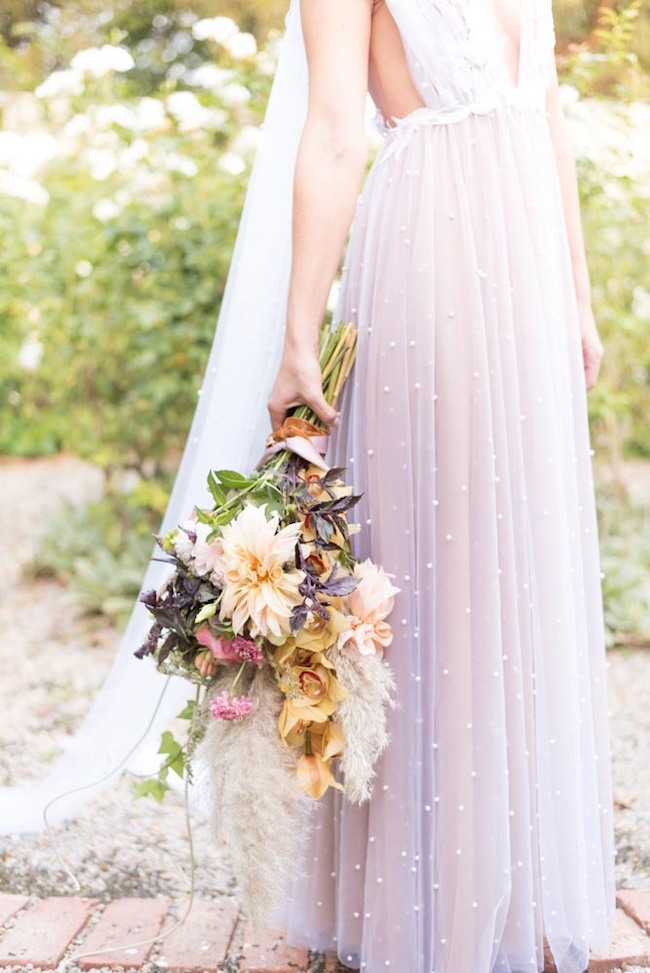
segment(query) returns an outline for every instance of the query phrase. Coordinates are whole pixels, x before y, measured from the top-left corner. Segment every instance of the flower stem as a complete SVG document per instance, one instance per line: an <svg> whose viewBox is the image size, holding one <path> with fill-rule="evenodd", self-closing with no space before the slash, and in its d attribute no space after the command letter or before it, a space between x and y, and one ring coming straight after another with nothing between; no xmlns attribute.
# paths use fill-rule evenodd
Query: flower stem
<svg viewBox="0 0 650 973"><path fill-rule="evenodd" d="M242 662L242 663L231 685L230 690L231 694L240 678L243 671L247 664L246 660Z"/></svg>

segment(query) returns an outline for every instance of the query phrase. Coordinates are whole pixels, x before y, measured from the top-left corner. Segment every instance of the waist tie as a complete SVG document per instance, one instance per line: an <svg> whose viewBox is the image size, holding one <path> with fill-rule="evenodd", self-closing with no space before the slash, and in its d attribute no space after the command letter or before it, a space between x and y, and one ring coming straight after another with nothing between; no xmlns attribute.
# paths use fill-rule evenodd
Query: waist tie
<svg viewBox="0 0 650 973"><path fill-rule="evenodd" d="M501 107L507 107L522 111L544 114L544 108L538 103L531 100L514 99L499 95L482 102L437 107L423 106L414 110L402 118L390 116L395 123L393 127L384 124L384 143L379 151L378 165L393 156L398 157L409 142L413 134L422 125L445 125L455 123L473 115L487 115Z"/></svg>

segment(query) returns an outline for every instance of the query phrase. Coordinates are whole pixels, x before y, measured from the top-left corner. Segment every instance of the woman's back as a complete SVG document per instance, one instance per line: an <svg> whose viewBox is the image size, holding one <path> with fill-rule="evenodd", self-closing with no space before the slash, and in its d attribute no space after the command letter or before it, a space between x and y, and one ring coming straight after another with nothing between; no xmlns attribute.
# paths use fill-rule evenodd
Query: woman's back
<svg viewBox="0 0 650 973"><path fill-rule="evenodd" d="M370 40L369 90L383 118L402 117L423 104L446 112L462 106L484 108L503 100L518 104L542 105L553 67L554 34L550 0L430 0L416 4L405 0L377 0L373 9L373 23Z"/></svg>

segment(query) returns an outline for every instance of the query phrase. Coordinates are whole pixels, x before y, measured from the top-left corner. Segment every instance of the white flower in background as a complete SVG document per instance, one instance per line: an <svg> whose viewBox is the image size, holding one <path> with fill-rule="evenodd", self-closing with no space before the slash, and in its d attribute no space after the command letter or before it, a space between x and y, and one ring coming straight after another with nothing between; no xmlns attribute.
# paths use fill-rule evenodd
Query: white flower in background
<svg viewBox="0 0 650 973"><path fill-rule="evenodd" d="M275 73L277 66L277 60L268 50L263 50L258 53L256 60L256 67L258 72L266 76L271 76Z"/></svg>
<svg viewBox="0 0 650 973"><path fill-rule="evenodd" d="M211 63L204 63L197 68L186 72L184 79L187 84L211 90L218 90L226 84L233 80L236 72L231 68L223 68Z"/></svg>
<svg viewBox="0 0 650 973"><path fill-rule="evenodd" d="M223 103L229 107L233 107L246 104L251 99L251 93L245 86L237 82L231 82L219 90L219 96Z"/></svg>
<svg viewBox="0 0 650 973"><path fill-rule="evenodd" d="M23 342L18 353L17 360L19 365L26 370L32 372L37 370L40 364L43 352L43 344L39 339L38 332L31 332Z"/></svg>
<svg viewBox="0 0 650 973"><path fill-rule="evenodd" d="M83 80L77 71L68 69L54 71L48 75L42 83L34 90L37 97L46 99L58 97L62 95L77 95L82 94L84 89Z"/></svg>
<svg viewBox="0 0 650 973"><path fill-rule="evenodd" d="M262 136L262 131L259 126L249 125L243 125L230 145L231 150L246 156L254 154L259 146Z"/></svg>
<svg viewBox="0 0 650 973"><path fill-rule="evenodd" d="M633 291L633 296L632 309L635 316L642 321L650 321L650 293L643 287L637 284Z"/></svg>
<svg viewBox="0 0 650 973"><path fill-rule="evenodd" d="M102 222L106 222L117 217L121 211L119 205L112 199L108 198L104 198L97 201L92 208L92 212L95 217Z"/></svg>
<svg viewBox="0 0 650 973"><path fill-rule="evenodd" d="M74 138L89 131L91 125L91 121L88 115L81 113L77 113L70 118L63 127L63 135Z"/></svg>
<svg viewBox="0 0 650 973"><path fill-rule="evenodd" d="M245 162L241 156L233 152L227 151L222 154L218 161L218 166L224 171L234 176L240 175L246 168Z"/></svg>
<svg viewBox="0 0 650 973"><path fill-rule="evenodd" d="M142 97L137 104L135 109L137 125L138 129L142 131L155 131L164 128L168 123L164 105L160 99L151 97Z"/></svg>
<svg viewBox="0 0 650 973"><path fill-rule="evenodd" d="M246 32L238 32L224 41L224 46L232 57L236 59L244 59L252 57L257 53L257 43L253 34Z"/></svg>
<svg viewBox="0 0 650 973"><path fill-rule="evenodd" d="M4 172L0 171L0 195L4 195L25 200L34 204L44 206L49 202L49 194L47 190L35 180L23 177L11 172Z"/></svg>
<svg viewBox="0 0 650 973"><path fill-rule="evenodd" d="M128 185L121 187L115 191L113 199L120 208L125 208L135 200L141 201L146 196L149 208L156 209L167 204L171 196L168 176L159 168L154 172L143 166L139 166L129 173ZM130 250L124 249L119 251L124 255L128 254Z"/></svg>
<svg viewBox="0 0 650 973"><path fill-rule="evenodd" d="M192 159L179 153L171 152L165 156L165 166L168 171L178 172L190 179L198 173L198 167Z"/></svg>
<svg viewBox="0 0 650 973"><path fill-rule="evenodd" d="M81 161L88 167L91 177L97 181L104 181L116 171L119 167L119 161L116 153L102 148L91 146L84 150L81 157Z"/></svg>
<svg viewBox="0 0 650 973"><path fill-rule="evenodd" d="M195 94L189 91L176 91L167 96L166 102L168 112L176 119L180 132L189 132L203 129L208 130L218 128L224 124L228 116L222 109L210 108L203 106Z"/></svg>
<svg viewBox="0 0 650 973"><path fill-rule="evenodd" d="M122 159L129 165L139 162L147 158L150 152L150 143L142 137L136 138L127 146L122 154Z"/></svg>
<svg viewBox="0 0 650 973"><path fill-rule="evenodd" d="M124 48L104 43L101 48L93 47L78 52L71 60L70 66L73 70L82 74L89 74L95 77L102 77L112 71L123 72L130 70L135 66L135 61L129 52Z"/></svg>
<svg viewBox="0 0 650 973"><path fill-rule="evenodd" d="M121 103L105 104L97 106L94 113L94 120L96 125L101 128L110 127L116 124L124 128L131 130L135 127L135 113L131 107Z"/></svg>
<svg viewBox="0 0 650 973"><path fill-rule="evenodd" d="M192 25L192 34L198 40L212 40L218 43L222 44L233 36L239 33L239 28L232 18L225 16L219 16L212 18L205 18L198 21Z"/></svg>
<svg viewBox="0 0 650 973"><path fill-rule="evenodd" d="M168 111L177 121L182 131L187 131L202 127L209 117L209 110L204 107L193 92L185 91L177 91L168 95L166 101Z"/></svg>
<svg viewBox="0 0 650 973"><path fill-rule="evenodd" d="M88 259L84 259L76 263L75 270L76 274L80 277L85 278L89 277L92 273L93 267L92 263Z"/></svg>
<svg viewBox="0 0 650 973"><path fill-rule="evenodd" d="M47 132L37 131L22 133L11 131L2 131L0 135L0 167L7 169L12 173L24 179L32 178L43 165L57 156L58 152L57 138Z"/></svg>

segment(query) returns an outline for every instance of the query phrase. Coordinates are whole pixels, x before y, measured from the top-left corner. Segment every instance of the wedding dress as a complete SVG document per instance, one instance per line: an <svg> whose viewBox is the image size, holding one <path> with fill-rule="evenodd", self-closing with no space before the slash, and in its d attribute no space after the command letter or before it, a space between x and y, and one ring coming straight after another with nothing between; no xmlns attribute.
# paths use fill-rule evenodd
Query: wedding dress
<svg viewBox="0 0 650 973"><path fill-rule="evenodd" d="M392 618L396 639L386 652L398 684L398 707L388 715L392 742L379 760L372 799L361 807L347 803L332 789L311 809L304 861L283 915L289 943L336 953L344 965L371 973L522 973L542 969L545 938L561 973L584 971L590 949L606 950L615 901L612 805L599 551L579 326L558 178L544 110L544 91L554 64L551 0L385 0L398 28L421 106L399 120L380 119L385 138L364 184L348 242L335 320L354 320L359 332L358 362L341 404L342 419L330 445L329 461L346 467L361 500L355 548L392 571L401 590ZM298 0L293 0L203 385L161 531L173 528L209 497L205 480L209 468L253 469L269 429L266 402L281 357L290 265L293 170L307 105L308 79ZM33 783L0 788L0 833L37 830L49 801L51 823L70 818L121 769L153 770L160 731L190 695L182 679L163 682L154 667L133 658L150 625L144 605L136 602L114 664L82 724L50 771ZM493 14L497 4L520 23L518 71L512 76ZM160 585L168 573L154 549L141 591Z"/></svg>
<svg viewBox="0 0 650 973"><path fill-rule="evenodd" d="M360 196L347 248L335 320L354 320L359 336L357 368L345 394L328 461L347 468L361 499L356 553L382 564L401 588L392 618L396 638L385 654L396 674L400 704L389 716L391 743L380 759L371 802L354 806L331 788L312 812L313 830L285 917L287 942L337 953L343 965L373 973L521 973L543 969L545 937L560 973L586 970L590 948L606 950L615 904L613 835L600 569L584 371L568 241L543 96L552 69L554 41L550 0L521 0L518 78L512 81L498 36L486 27L484 0L385 0L399 28L411 74L424 105L393 123L377 114L385 136Z"/></svg>

